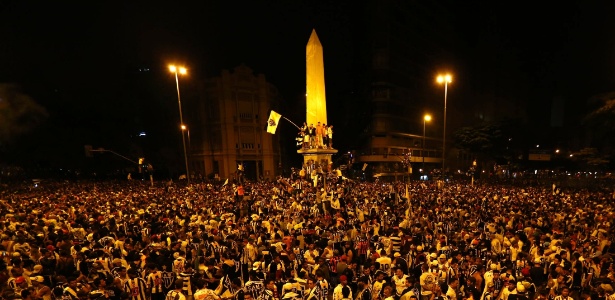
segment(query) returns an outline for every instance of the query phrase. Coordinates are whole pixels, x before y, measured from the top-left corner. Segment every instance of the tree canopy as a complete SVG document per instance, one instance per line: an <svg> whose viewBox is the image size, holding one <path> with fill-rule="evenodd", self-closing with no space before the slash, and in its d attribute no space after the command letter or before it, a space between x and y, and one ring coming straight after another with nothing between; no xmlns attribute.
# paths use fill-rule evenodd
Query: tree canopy
<svg viewBox="0 0 615 300"><path fill-rule="evenodd" d="M18 136L29 132L38 126L46 120L48 116L46 109L38 104L29 96L21 92L18 86L11 84L0 84L0 145L4 145L8 143Z"/></svg>

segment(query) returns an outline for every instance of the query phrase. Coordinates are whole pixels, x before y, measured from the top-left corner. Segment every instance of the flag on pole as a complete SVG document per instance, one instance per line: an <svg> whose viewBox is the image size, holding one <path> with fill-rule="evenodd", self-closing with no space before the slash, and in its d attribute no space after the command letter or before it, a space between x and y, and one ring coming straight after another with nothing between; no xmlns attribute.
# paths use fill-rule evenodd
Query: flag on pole
<svg viewBox="0 0 615 300"><path fill-rule="evenodd" d="M365 163L364 164L362 168L362 171L365 171L368 165L369 164Z"/></svg>
<svg viewBox="0 0 615 300"><path fill-rule="evenodd" d="M223 186L227 185L229 180L227 179L229 178L227 178L223 185Z"/></svg>
<svg viewBox="0 0 615 300"><path fill-rule="evenodd" d="M408 198L408 202L410 198L409 197L408 186L406 183L405 185L405 196L407 200Z"/></svg>
<svg viewBox="0 0 615 300"><path fill-rule="evenodd" d="M244 168L242 163L240 164L238 164L238 170L240 171L244 171Z"/></svg>
<svg viewBox="0 0 615 300"><path fill-rule="evenodd" d="M279 121L282 116L278 113L272 110L270 114L270 116L268 120L267 132L273 134L275 134Z"/></svg>

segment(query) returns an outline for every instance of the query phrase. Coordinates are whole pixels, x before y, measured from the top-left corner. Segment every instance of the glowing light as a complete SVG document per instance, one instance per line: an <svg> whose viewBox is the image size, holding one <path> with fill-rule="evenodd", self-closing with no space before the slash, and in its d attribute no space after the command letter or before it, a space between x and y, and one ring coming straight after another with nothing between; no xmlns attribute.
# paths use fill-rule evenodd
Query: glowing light
<svg viewBox="0 0 615 300"><path fill-rule="evenodd" d="M437 80L438 83L451 83L452 81L452 75L448 74L443 74L445 75L438 75Z"/></svg>
<svg viewBox="0 0 615 300"><path fill-rule="evenodd" d="M425 115L424 118L424 120L428 122L431 121L432 117L429 115Z"/></svg>
<svg viewBox="0 0 615 300"><path fill-rule="evenodd" d="M187 69L184 67L180 67L173 65L169 65L169 68L170 72L174 73L178 73L183 75L187 74Z"/></svg>

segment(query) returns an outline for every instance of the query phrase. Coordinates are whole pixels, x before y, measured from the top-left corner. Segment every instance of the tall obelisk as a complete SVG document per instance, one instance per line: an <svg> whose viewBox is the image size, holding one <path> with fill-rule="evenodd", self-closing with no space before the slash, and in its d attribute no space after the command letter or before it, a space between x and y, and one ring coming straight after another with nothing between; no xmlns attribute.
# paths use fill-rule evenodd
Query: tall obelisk
<svg viewBox="0 0 615 300"><path fill-rule="evenodd" d="M316 127L320 121L320 125L329 124L327 118L324 71L323 48L315 30L313 30L306 46L306 122L308 126L313 124ZM332 164L331 156L339 151L331 148L326 149L315 148L317 149L301 149L297 151L304 156L304 164L310 164L314 163L323 167L323 170L327 170Z"/></svg>
<svg viewBox="0 0 615 300"><path fill-rule="evenodd" d="M315 127L319 121L322 124L327 124L326 99L324 73L323 47L314 29L313 29L306 47L306 121L308 125L313 124Z"/></svg>

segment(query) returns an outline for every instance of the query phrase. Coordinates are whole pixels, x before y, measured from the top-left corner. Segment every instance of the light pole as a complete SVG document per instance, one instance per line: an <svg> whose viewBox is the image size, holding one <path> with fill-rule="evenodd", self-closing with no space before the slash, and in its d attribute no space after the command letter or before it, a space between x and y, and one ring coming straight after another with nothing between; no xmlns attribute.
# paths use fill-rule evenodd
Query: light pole
<svg viewBox="0 0 615 300"><path fill-rule="evenodd" d="M443 140L442 161L442 176L444 176L445 164L445 158L446 136L446 120L447 98L447 91L448 83L452 83L452 76L449 74L445 74L443 75L439 75L437 78L437 82L441 84L444 83L445 87L444 100L444 117L443 136Z"/></svg>
<svg viewBox="0 0 615 300"><path fill-rule="evenodd" d="M190 131L188 127L186 125L182 124L181 127L182 131L185 131L187 134L187 138L188 140L187 145L188 153L192 153L191 142Z"/></svg>
<svg viewBox="0 0 615 300"><path fill-rule="evenodd" d="M180 121L180 126L184 126L183 120L182 109L178 79L178 73L184 75L188 72L185 67L177 67L174 65L170 65L169 68L170 71L175 74L177 93ZM184 156L185 163L186 175L187 183L190 184L190 177L186 145L185 137L183 127L181 131L182 135L182 140Z"/></svg>
<svg viewBox="0 0 615 300"><path fill-rule="evenodd" d="M424 173L425 171L425 149L426 131L426 122L432 121L431 120L431 116L427 114L427 115L424 116L423 121L423 134L422 153L422 167Z"/></svg>

